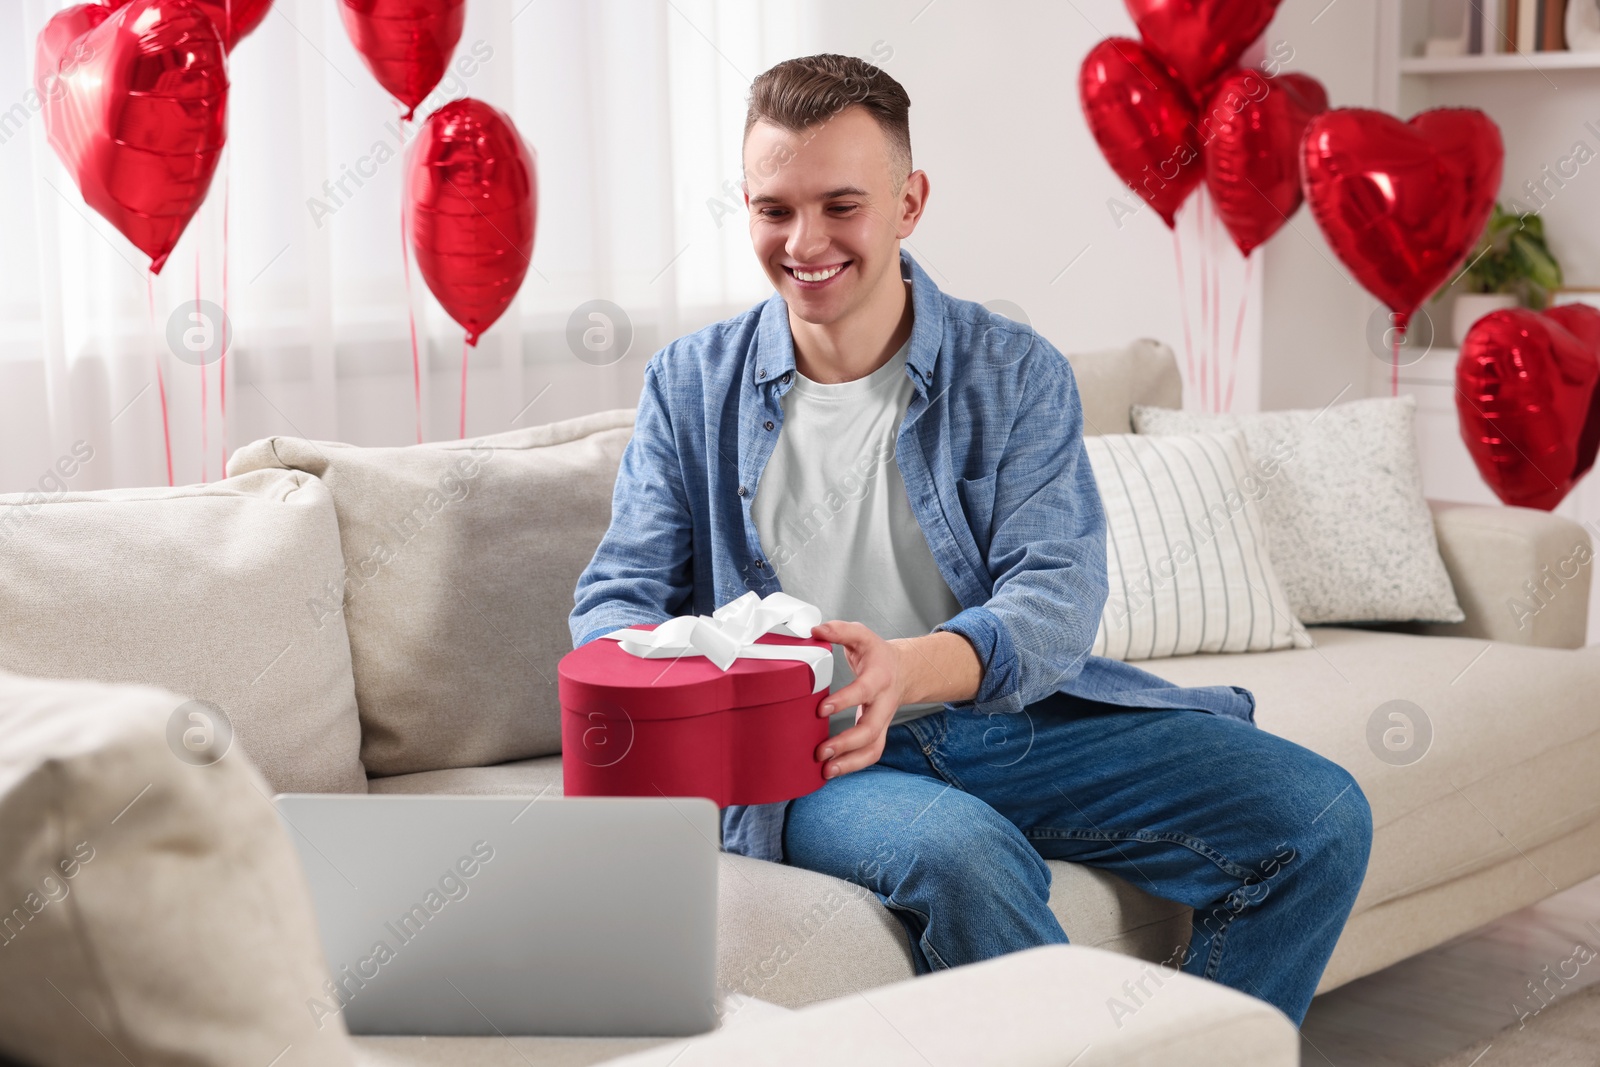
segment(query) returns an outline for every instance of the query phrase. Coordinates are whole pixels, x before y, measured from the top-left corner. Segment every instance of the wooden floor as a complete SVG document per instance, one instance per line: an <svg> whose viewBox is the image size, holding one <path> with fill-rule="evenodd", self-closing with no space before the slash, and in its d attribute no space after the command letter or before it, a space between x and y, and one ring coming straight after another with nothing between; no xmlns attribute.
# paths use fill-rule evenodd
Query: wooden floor
<svg viewBox="0 0 1600 1067"><path fill-rule="evenodd" d="M1544 1005L1600 980L1600 881L1597 877L1435 948L1314 999L1302 1028L1302 1064L1306 1067L1423 1067L1470 1046L1486 1047L1492 1035L1527 1014L1526 1025L1535 1026L1541 1002L1527 984L1548 982ZM1551 975L1570 974L1577 972L1562 988ZM1580 941L1586 948L1574 956ZM1597 955L1585 962L1591 948Z"/></svg>

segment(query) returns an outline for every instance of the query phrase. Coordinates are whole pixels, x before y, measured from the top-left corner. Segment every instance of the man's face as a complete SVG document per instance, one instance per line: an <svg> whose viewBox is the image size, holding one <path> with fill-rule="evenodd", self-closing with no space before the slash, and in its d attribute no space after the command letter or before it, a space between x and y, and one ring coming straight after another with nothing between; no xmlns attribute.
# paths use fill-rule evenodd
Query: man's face
<svg viewBox="0 0 1600 1067"><path fill-rule="evenodd" d="M772 284L798 319L817 324L837 322L865 303L891 269L899 285L898 240L912 233L917 217L908 213L902 186L894 187L887 139L870 114L862 107L848 106L822 123L797 134L760 121L752 127L744 145L744 166L753 248Z"/></svg>

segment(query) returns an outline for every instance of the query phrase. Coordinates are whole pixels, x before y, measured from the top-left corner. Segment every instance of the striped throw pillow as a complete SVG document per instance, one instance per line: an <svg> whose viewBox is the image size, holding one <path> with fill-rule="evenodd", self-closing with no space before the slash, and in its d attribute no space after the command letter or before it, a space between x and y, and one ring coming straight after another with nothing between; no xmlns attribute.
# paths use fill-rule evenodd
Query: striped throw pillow
<svg viewBox="0 0 1600 1067"><path fill-rule="evenodd" d="M1254 469L1241 431L1149 436L1133 434L1094 435L1083 438L1106 512L1109 591L1092 654L1129 661L1208 652L1245 652L1312 647L1312 640L1292 611L1272 566L1258 500L1266 491L1266 480Z"/></svg>

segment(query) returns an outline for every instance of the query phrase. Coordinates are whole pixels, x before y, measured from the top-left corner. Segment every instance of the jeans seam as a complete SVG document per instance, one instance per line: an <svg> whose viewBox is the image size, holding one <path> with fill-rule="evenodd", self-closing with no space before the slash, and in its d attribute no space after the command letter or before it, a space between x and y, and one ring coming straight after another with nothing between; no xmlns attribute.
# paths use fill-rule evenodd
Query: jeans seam
<svg viewBox="0 0 1600 1067"><path fill-rule="evenodd" d="M929 941L928 932L931 925L931 917L917 909L904 905L894 900L892 894L885 899L885 906L916 915L922 920L922 932L918 938L918 942L925 956L936 969L950 969L950 965L946 962Z"/></svg>
<svg viewBox="0 0 1600 1067"><path fill-rule="evenodd" d="M944 720L944 714L936 713L912 721L905 724L911 731L926 759L943 780L956 789L967 791L965 786L949 767L943 757L940 746L948 735L948 725ZM937 726L928 721L934 719L938 720ZM924 732L930 735L924 740ZM920 724L927 724L918 730Z"/></svg>
<svg viewBox="0 0 1600 1067"><path fill-rule="evenodd" d="M1233 919L1237 917L1237 913L1229 916L1216 934L1211 937L1210 946L1204 977L1208 979L1215 980L1220 968L1222 953L1225 946L1226 936L1230 929Z"/></svg>
<svg viewBox="0 0 1600 1067"><path fill-rule="evenodd" d="M942 713L936 712L913 720L903 724L912 735L919 747L926 753L930 747L937 747L944 739L949 729ZM925 741L924 734L930 735Z"/></svg>
<svg viewBox="0 0 1600 1067"><path fill-rule="evenodd" d="M1223 872L1240 879L1242 884L1223 897L1225 901L1235 899L1240 890L1254 884L1266 884L1253 881L1254 873L1241 867L1198 838L1175 831L1110 831L1042 828L1027 832L1027 838L1094 840L1104 841L1131 840L1177 844L1190 849L1210 860ZM1204 977L1214 980L1219 971L1226 937L1233 921L1243 909L1230 906L1228 916L1216 932L1210 934L1210 943ZM1253 906L1261 901L1245 901Z"/></svg>
<svg viewBox="0 0 1600 1067"><path fill-rule="evenodd" d="M1251 878L1253 872L1239 865L1198 838L1177 831L1131 831L1067 830L1051 828L1036 828L1025 832L1028 839L1061 839L1111 841L1135 840L1154 843L1178 844L1207 858L1225 873L1242 880Z"/></svg>

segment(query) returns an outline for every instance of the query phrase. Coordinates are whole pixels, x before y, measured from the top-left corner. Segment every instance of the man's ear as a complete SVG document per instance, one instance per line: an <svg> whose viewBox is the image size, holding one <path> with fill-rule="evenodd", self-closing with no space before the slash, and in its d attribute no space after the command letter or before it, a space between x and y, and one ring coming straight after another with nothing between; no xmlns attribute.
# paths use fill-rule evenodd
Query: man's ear
<svg viewBox="0 0 1600 1067"><path fill-rule="evenodd" d="M921 170L913 170L907 177L906 183L902 188L900 195L900 202L903 206L906 196L916 193L916 205L908 211L904 221L903 232L896 234L901 239L911 236L926 210L928 198L931 191L926 172Z"/></svg>

